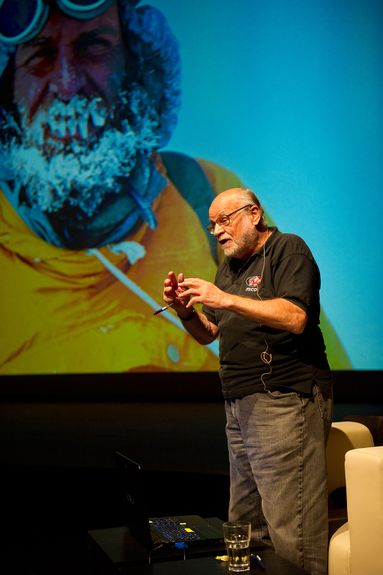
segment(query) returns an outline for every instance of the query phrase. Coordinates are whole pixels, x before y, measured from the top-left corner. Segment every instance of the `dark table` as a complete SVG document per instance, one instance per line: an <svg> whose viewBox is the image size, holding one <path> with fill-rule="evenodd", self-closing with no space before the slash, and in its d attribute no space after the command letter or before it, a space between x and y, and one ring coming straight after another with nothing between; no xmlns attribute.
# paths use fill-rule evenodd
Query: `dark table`
<svg viewBox="0 0 383 575"><path fill-rule="evenodd" d="M217 560L213 557L191 558L190 559L155 563L149 566L130 569L128 568L123 573L135 575L229 575L228 564ZM266 575L308 575L306 571L296 567L290 563L279 557L272 550L265 550L261 553L265 568L263 571L259 566L252 565L250 572L246 572L243 574L258 575L263 573Z"/></svg>
<svg viewBox="0 0 383 575"><path fill-rule="evenodd" d="M96 556L101 551L100 558L108 557L116 570L116 574L127 575L229 575L228 563L217 559L214 557L226 554L225 548L204 548L197 550L179 551L171 556L160 552L151 554L151 564L148 564L148 552L130 537L128 528L113 528L90 531L89 536L93 543L93 550ZM244 572L253 575L308 575L306 571L297 567L277 555L270 549L257 548L253 550L262 558L265 569L261 569L258 565L252 564L250 572Z"/></svg>
<svg viewBox="0 0 383 575"><path fill-rule="evenodd" d="M138 546L136 541L132 540L126 528L116 528L97 530L88 532L68 530L47 529L39 533L33 531L26 520L20 528L0 533L0 572L9 575L229 575L227 562L217 560L214 556L225 554L225 550L217 548L212 549L206 548L191 552L174 554L160 553L152 554L152 564L148 563L148 551ZM275 554L272 550L256 548L256 552L261 556L265 569L252 565L251 571L244 575L309 575L303 570L298 568Z"/></svg>

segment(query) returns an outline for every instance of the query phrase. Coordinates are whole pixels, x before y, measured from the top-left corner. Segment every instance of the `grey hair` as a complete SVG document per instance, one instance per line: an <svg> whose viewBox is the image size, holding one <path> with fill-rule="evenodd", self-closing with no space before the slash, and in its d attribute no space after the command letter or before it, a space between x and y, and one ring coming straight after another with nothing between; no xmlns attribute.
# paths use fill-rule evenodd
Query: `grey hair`
<svg viewBox="0 0 383 575"><path fill-rule="evenodd" d="M254 204L259 207L261 213L261 217L260 221L258 225L261 229L267 228L267 225L264 214L264 209L260 201L255 192L248 188L239 188L237 195L238 199L240 199L245 203L249 203Z"/></svg>

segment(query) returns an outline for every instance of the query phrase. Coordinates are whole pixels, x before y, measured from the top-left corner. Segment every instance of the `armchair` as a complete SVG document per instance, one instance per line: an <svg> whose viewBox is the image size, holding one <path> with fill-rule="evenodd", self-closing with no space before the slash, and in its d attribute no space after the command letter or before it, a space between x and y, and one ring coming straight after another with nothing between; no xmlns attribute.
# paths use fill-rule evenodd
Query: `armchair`
<svg viewBox="0 0 383 575"><path fill-rule="evenodd" d="M347 452L345 458L345 468L348 522L341 526L331 537L329 547L329 575L383 575L383 555L382 551L383 541L383 446L353 449Z"/></svg>
<svg viewBox="0 0 383 575"><path fill-rule="evenodd" d="M328 440L326 453L327 459L328 490L329 498L329 536L333 535L337 528L347 521L345 466L345 454L352 449L366 447L373 447L374 443L372 435L367 426L359 422L351 421L341 421L332 423Z"/></svg>

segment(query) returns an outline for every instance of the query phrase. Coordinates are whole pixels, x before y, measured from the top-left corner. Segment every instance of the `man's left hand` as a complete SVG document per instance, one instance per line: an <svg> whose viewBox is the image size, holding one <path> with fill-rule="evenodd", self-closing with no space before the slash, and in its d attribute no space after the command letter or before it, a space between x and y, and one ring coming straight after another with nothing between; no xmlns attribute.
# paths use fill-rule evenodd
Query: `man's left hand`
<svg viewBox="0 0 383 575"><path fill-rule="evenodd" d="M218 288L213 283L197 278L185 278L178 286L184 290L182 294L184 298L189 298L188 307L190 307L197 303L202 303L214 309L223 309L225 306L225 300L230 296Z"/></svg>

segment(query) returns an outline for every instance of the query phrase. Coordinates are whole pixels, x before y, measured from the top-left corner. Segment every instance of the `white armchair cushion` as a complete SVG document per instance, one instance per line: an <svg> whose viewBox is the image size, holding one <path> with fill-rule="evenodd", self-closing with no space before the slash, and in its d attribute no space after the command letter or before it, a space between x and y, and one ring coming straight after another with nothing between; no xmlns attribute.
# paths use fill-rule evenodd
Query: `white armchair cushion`
<svg viewBox="0 0 383 575"><path fill-rule="evenodd" d="M329 548L329 575L383 575L383 447L354 448L346 453L345 471L347 499L348 522L340 527L331 538Z"/></svg>
<svg viewBox="0 0 383 575"><path fill-rule="evenodd" d="M383 446L351 450L346 455L346 483L348 518L350 535L351 563L351 575L383 575Z"/></svg>
<svg viewBox="0 0 383 575"><path fill-rule="evenodd" d="M350 575L350 541L348 523L345 523L334 533L330 540L329 548L328 575Z"/></svg>
<svg viewBox="0 0 383 575"><path fill-rule="evenodd" d="M345 485L345 453L351 449L366 447L371 447L374 445L373 438L370 431L367 426L358 422L348 421L332 422L327 445L328 488L330 494L336 489Z"/></svg>

